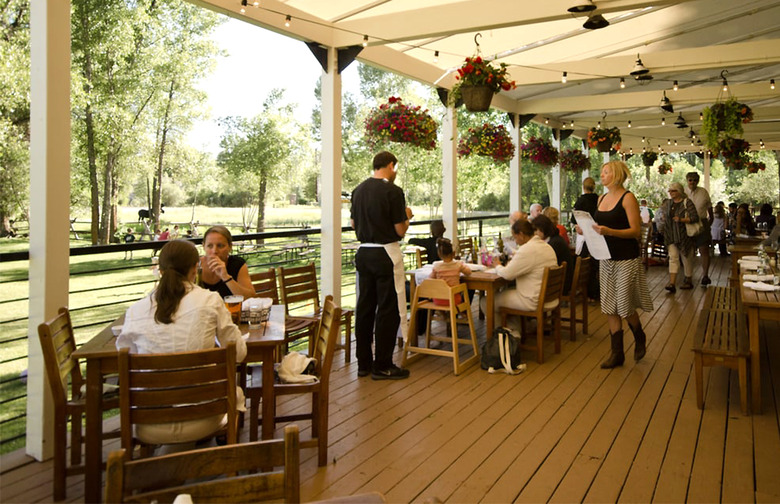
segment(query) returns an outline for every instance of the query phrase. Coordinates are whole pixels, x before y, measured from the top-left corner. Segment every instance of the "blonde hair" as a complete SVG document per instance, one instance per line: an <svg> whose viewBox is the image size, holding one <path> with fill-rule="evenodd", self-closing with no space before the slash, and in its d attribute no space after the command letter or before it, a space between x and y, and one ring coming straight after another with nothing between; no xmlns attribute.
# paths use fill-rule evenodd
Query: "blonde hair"
<svg viewBox="0 0 780 504"><path fill-rule="evenodd" d="M678 182L671 182L669 185L668 189L673 189L677 191L681 196L684 200L687 196L685 192L682 185Z"/></svg>
<svg viewBox="0 0 780 504"><path fill-rule="evenodd" d="M547 217L557 226L559 222L559 210L554 207L546 207L542 212L543 215Z"/></svg>
<svg viewBox="0 0 780 504"><path fill-rule="evenodd" d="M613 174L613 183L618 186L622 187L627 179L630 178L630 172L625 162L618 160L614 160L603 164L601 168L608 167L612 170Z"/></svg>
<svg viewBox="0 0 780 504"><path fill-rule="evenodd" d="M583 188L585 191L590 193L595 191L596 185L595 181L592 177L588 177L583 180Z"/></svg>

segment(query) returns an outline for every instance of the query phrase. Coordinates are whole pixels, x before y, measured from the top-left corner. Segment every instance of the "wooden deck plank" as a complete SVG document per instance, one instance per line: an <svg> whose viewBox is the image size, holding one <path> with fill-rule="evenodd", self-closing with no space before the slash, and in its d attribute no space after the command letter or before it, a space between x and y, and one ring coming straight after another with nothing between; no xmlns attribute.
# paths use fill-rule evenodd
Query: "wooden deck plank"
<svg viewBox="0 0 780 504"><path fill-rule="evenodd" d="M775 503L780 502L780 464L778 464L778 454L780 454L780 431L778 427L778 394L780 394L780 364L777 359L780 354L780 322L764 322L762 333L764 344L762 348L762 377L763 383L772 385L762 387L762 396L763 414L752 416L754 439L753 439L755 471L755 497L757 503ZM770 361L770 356L774 357L774 361Z"/></svg>
<svg viewBox="0 0 780 504"><path fill-rule="evenodd" d="M725 449L723 457L723 480L721 496L721 503L734 503L743 502L744 496L752 493L754 488L753 473L753 429L751 417L741 414L738 372L730 370L730 380Z"/></svg>

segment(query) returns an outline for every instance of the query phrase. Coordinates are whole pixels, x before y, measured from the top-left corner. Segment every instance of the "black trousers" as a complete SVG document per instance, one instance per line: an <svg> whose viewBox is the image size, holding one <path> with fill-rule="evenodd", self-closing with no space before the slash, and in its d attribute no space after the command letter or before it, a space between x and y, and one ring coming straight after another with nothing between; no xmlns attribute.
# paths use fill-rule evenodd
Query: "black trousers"
<svg viewBox="0 0 780 504"><path fill-rule="evenodd" d="M400 321L400 316L392 261L383 247L359 247L355 257L358 280L357 304L355 322L357 364L360 370L383 370L393 366L392 356ZM372 341L375 345L375 350L372 354Z"/></svg>

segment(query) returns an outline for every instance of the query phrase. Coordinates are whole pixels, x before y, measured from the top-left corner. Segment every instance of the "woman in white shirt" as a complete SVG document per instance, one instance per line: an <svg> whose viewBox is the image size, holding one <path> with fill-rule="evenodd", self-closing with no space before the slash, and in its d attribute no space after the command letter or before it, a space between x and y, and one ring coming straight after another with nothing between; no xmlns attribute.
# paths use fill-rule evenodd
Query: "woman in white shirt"
<svg viewBox="0 0 780 504"><path fill-rule="evenodd" d="M231 316L218 293L209 291L195 285L199 255L194 244L184 240L174 240L167 243L160 252L159 266L161 277L157 287L148 295L131 306L127 311L122 330L116 341L117 348L129 347L131 352L144 354L188 352L212 348L218 343L222 347L235 342L237 361L243 361L246 355L246 345L237 326L232 323ZM212 419L168 424L146 425L136 433L145 442L158 444L179 443L198 440L216 431L224 421L224 415L218 415ZM238 389L238 410L245 411L243 393Z"/></svg>
<svg viewBox="0 0 780 504"><path fill-rule="evenodd" d="M515 222L512 226L512 235L518 246L516 251L512 258L506 266L496 266L496 274L508 280L515 280L515 288L505 290L497 294L495 300L495 311L497 317L500 307L507 307L519 310L535 310L539 299L543 277L545 267L557 267L556 254L552 247L534 234L534 229L528 220L522 219ZM483 313L486 309L486 297L480 300Z"/></svg>

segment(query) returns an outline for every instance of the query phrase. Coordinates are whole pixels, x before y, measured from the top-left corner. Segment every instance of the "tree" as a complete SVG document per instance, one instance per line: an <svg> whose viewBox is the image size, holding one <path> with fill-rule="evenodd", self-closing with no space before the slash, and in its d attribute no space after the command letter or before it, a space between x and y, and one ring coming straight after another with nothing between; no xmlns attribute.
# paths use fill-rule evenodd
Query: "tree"
<svg viewBox="0 0 780 504"><path fill-rule="evenodd" d="M220 143L222 149L217 158L217 163L235 178L237 187L255 187L257 200L249 203L257 204L257 231L262 232L264 228L266 197L269 190L282 176L288 167L291 154L292 136L288 127L292 113L290 106L279 106L283 91L274 90L263 104L262 112L252 119L232 117L222 119L221 123L226 127L226 131Z"/></svg>
<svg viewBox="0 0 780 504"><path fill-rule="evenodd" d="M29 49L29 3L25 0L8 0L0 10L0 59L3 63L3 68L0 72L0 237L8 236L14 233L11 221L20 215L27 221L29 190L29 138L30 118L29 95L30 84L29 77L30 58Z"/></svg>

